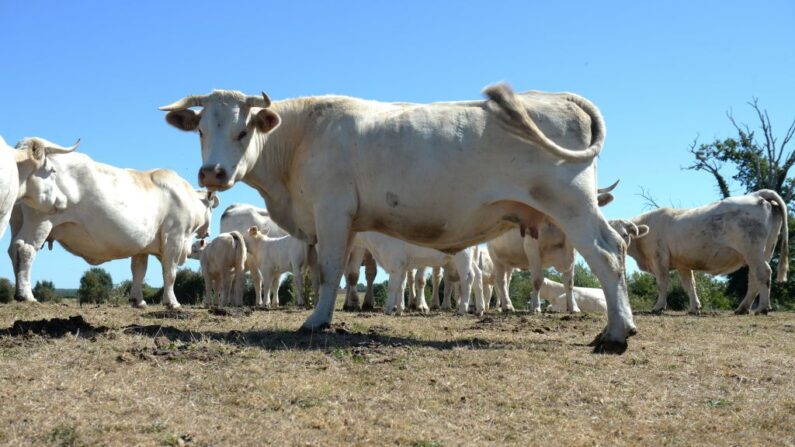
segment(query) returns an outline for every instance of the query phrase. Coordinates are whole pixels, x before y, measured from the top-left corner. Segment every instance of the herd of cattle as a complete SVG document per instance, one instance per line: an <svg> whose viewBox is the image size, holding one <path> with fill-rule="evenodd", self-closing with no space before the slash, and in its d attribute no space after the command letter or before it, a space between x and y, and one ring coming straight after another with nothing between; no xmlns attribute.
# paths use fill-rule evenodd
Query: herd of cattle
<svg viewBox="0 0 795 447"><path fill-rule="evenodd" d="M162 264L165 306L179 307L173 288L176 270L189 256L200 260L210 304L241 304L244 271L251 271L258 306L277 306L280 274L293 272L299 305L304 304L302 273L309 270L318 300L303 328L313 330L329 325L341 276L347 278L346 310L360 307L355 289L363 263L368 285L362 307L372 307L376 261L389 275L387 313L403 313L405 287L409 287L409 305L421 310L452 307L452 291L457 289L458 313L468 312L473 293L475 313L483 313L495 291L497 307L504 311L514 310L507 289L513 269L530 269L534 286L528 310L540 312L540 297L549 301L552 310L606 312L609 324L593 343L598 352L623 352L636 330L627 296L625 269L626 253L656 277L659 295L654 311L665 309L669 270L677 270L690 297L690 312L700 312L692 272L726 273L749 265L748 293L736 312L745 314L758 294L758 313L770 311L771 256L781 233L778 280L786 280L788 253L786 204L774 191L764 190L693 209L657 209L628 220L606 220L598 208L611 202L615 186L598 189L595 158L603 148L606 131L599 109L583 98L569 93L514 92L504 83L484 89L485 100L425 104L376 102L341 96L302 97L272 103L266 95L248 97L238 92L217 90L209 94L189 96L165 107L167 123L181 130L198 132L203 162L198 172L200 191L169 170L138 171L101 164L69 148L38 138L25 138L13 149L0 139L0 237L10 223L12 237L9 252L16 278L16 299L35 302L31 287L31 266L38 250L55 241L93 265L124 257L132 260L131 300L144 307L142 287L149 254L157 257ZM241 181L258 190L269 210L233 204L222 214L220 235L208 243L211 212L218 204L217 194ZM581 254L602 285L602 289L572 287L575 250ZM554 266L563 276L563 285L543 278L543 269ZM432 268L433 297L429 307L424 293L427 269ZM443 267L444 299L438 302Z"/></svg>

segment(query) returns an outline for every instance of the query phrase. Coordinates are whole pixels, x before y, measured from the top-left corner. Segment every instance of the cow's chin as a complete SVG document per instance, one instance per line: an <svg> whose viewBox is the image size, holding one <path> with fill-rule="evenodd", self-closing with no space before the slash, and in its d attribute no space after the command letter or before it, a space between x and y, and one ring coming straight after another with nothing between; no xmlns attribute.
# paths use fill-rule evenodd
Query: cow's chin
<svg viewBox="0 0 795 447"><path fill-rule="evenodd" d="M212 192L222 192L228 190L234 186L234 182L230 182L225 184L208 184L200 181L200 186L201 186Z"/></svg>

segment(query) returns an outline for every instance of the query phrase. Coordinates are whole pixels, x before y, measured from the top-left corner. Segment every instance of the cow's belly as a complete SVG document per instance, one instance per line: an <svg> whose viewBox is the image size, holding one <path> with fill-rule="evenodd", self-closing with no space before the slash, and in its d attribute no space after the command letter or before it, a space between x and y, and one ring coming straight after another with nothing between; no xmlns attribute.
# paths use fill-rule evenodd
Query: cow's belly
<svg viewBox="0 0 795 447"><path fill-rule="evenodd" d="M72 223L66 223L53 227L47 240L57 241L69 252L84 259L91 264L97 264L117 259L121 259L144 253L159 254L157 239L157 231L140 230L132 231L120 231L117 227L116 231L92 231L78 224Z"/></svg>
<svg viewBox="0 0 795 447"><path fill-rule="evenodd" d="M738 269L744 265L745 261L741 255L733 249L726 247L718 247L702 253L690 253L682 255L676 257L673 267L678 268L682 268L714 274L725 274L730 273Z"/></svg>

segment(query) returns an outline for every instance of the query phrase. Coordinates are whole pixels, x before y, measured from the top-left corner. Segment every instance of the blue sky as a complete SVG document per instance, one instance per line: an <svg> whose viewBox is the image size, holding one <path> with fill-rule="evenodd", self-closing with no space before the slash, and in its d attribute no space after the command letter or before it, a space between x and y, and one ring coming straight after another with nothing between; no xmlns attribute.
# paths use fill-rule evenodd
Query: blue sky
<svg viewBox="0 0 795 447"><path fill-rule="evenodd" d="M215 88L239 89L252 95L264 90L274 99L333 93L380 100L425 102L479 98L482 87L503 79L519 90L573 91L592 100L604 114L608 129L607 142L599 161L600 184L607 185L621 178L615 201L603 210L608 217L631 217L644 211L644 202L637 194L643 186L663 204L689 208L718 199L713 180L706 174L680 170L691 162L687 148L696 136L702 141L733 135L725 111L732 109L739 122L757 123L746 101L757 96L781 133L795 116L795 42L792 33L795 1L702 1L638 2L634 1L482 2L443 1L233 2L185 1L97 2L0 1L0 52L3 68L0 83L0 134L12 144L24 136L41 136L66 145L81 137L81 150L98 161L133 169L170 168L195 184L200 157L197 137L169 127L156 107L193 93L206 93ZM34 267L33 280L50 279L59 287L76 287L88 264L57 247L40 253ZM264 203L254 191L242 184L223 194L221 209L233 202ZM117 282L130 278L128 259L103 264ZM10 240L8 232L0 242L0 276L13 278L12 265L4 253ZM151 260L145 281L153 285L162 284L159 262Z"/></svg>

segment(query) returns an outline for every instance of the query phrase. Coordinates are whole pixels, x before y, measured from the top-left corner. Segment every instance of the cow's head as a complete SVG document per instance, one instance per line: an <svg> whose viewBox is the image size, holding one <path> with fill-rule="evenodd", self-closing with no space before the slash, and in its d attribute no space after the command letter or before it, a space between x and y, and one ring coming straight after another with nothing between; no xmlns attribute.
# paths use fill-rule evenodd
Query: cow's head
<svg viewBox="0 0 795 447"><path fill-rule="evenodd" d="M250 171L258 158L260 149L270 133L280 125L280 116L268 108L272 102L263 91L262 96L246 96L236 91L217 90L208 95L194 95L183 98L172 104L159 108L167 112L166 121L173 126L184 131L197 131L200 137L201 150L203 163L198 174L199 184L212 190L222 191L230 188ZM198 112L192 108L202 108Z"/></svg>
<svg viewBox="0 0 795 447"><path fill-rule="evenodd" d="M269 232L269 228L265 226L262 230L257 226L251 226L248 231L248 235L252 238L261 240L266 238Z"/></svg>
<svg viewBox="0 0 795 447"><path fill-rule="evenodd" d="M69 153L74 151L79 146L80 140L70 147L63 147L38 137L29 137L18 142L15 148L26 153L17 156L20 176L20 199L26 205L43 212L55 212L63 210L66 206L67 200L65 195L58 185L56 168L50 159L52 155Z"/></svg>
<svg viewBox="0 0 795 447"><path fill-rule="evenodd" d="M214 191L200 190L195 190L203 206L202 210L203 214L198 227L194 234L201 239L209 237L212 214L212 209L216 208L219 204L219 199L217 195Z"/></svg>
<svg viewBox="0 0 795 447"><path fill-rule="evenodd" d="M631 240L642 238L647 235L649 231L649 227L646 225L637 225L628 220L622 219L609 220L609 223L614 230L620 235L629 249L632 247Z"/></svg>
<svg viewBox="0 0 795 447"><path fill-rule="evenodd" d="M205 249L207 244L206 239L202 238L194 241L192 245L189 253L187 258L199 260L201 256L202 251Z"/></svg>

